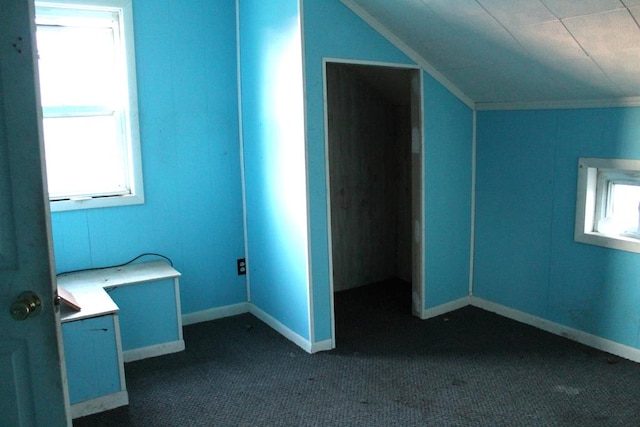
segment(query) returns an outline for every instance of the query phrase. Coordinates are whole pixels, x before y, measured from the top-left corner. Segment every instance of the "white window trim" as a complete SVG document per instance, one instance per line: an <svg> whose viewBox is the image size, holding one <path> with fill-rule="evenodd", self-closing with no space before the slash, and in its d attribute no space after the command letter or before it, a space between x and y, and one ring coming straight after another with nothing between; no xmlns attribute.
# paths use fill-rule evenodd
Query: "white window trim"
<svg viewBox="0 0 640 427"><path fill-rule="evenodd" d="M125 111L125 120L126 130L129 140L129 160L128 169L131 194L104 197L88 197L59 200L50 200L50 208L52 212L57 212L81 209L110 207L140 204L144 203L143 180L140 140L138 107L137 102L137 87L134 40L132 0L39 0L35 2L36 7L57 5L64 6L86 6L90 8L112 10L116 9L120 11L121 23L121 37L126 48L126 52L128 87L128 101Z"/></svg>
<svg viewBox="0 0 640 427"><path fill-rule="evenodd" d="M640 240L622 236L613 236L594 231L597 218L596 208L602 205L598 199L598 169L633 171L640 171L640 160L618 159L580 158L578 168L578 183L574 240L579 242L632 252L640 253Z"/></svg>

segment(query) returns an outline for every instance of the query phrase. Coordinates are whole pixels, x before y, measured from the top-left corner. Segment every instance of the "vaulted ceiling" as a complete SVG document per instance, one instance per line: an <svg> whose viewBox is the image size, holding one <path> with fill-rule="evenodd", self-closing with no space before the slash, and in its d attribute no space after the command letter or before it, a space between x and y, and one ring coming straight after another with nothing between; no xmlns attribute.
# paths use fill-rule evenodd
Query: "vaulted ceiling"
<svg viewBox="0 0 640 427"><path fill-rule="evenodd" d="M466 102L475 106L507 104L601 103L638 104L640 99L640 0L341 0L351 9L393 41Z"/></svg>

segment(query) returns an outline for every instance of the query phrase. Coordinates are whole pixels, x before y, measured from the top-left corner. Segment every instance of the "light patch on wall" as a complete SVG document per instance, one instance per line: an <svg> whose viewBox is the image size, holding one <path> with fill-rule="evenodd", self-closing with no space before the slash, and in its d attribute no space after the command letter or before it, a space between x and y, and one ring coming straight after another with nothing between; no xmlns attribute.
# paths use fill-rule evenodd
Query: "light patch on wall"
<svg viewBox="0 0 640 427"><path fill-rule="evenodd" d="M286 257L296 262L290 263L289 267L306 276L308 263L306 159L304 131L304 114L302 56L299 18L292 18L288 31L273 32L270 36L269 48L266 53L267 63L274 65L266 70L262 86L265 92L261 98L266 103L261 107L270 118L271 126L262 130L269 133L265 139L273 142L265 154L265 164L270 170L267 176L266 190L271 203L273 219L272 224L277 224L279 240L293 242ZM299 259L302 254L305 260Z"/></svg>

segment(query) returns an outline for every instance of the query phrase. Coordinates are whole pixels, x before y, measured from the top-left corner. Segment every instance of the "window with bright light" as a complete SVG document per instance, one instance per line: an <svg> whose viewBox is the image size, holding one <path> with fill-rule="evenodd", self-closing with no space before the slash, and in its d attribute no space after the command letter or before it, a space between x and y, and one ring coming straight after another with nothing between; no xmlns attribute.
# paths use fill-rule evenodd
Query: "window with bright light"
<svg viewBox="0 0 640 427"><path fill-rule="evenodd" d="M52 211L143 203L139 134L137 120L137 108L131 0L74 0L52 1L36 1L36 34L39 62L39 69L48 188Z"/></svg>
<svg viewBox="0 0 640 427"><path fill-rule="evenodd" d="M634 252L640 252L640 160L581 158L579 162L578 187L576 218L575 240L581 242Z"/></svg>

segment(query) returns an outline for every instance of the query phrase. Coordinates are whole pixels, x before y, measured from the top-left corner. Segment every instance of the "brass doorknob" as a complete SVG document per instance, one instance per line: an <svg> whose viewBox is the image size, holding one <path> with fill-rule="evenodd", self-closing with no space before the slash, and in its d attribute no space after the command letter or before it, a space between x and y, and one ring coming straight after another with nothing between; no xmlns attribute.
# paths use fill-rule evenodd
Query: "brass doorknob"
<svg viewBox="0 0 640 427"><path fill-rule="evenodd" d="M11 316L16 320L24 320L28 318L37 316L41 310L41 300L35 293L31 291L21 293L16 302L11 305L10 310Z"/></svg>

